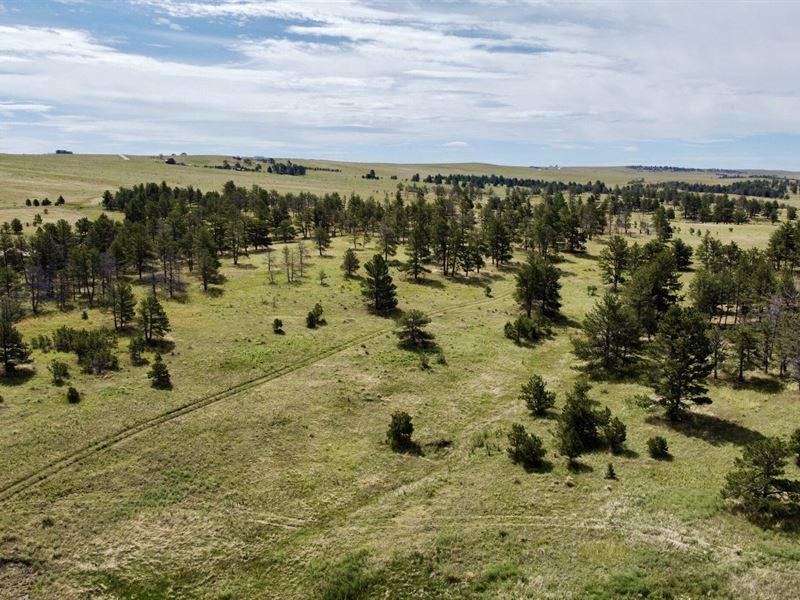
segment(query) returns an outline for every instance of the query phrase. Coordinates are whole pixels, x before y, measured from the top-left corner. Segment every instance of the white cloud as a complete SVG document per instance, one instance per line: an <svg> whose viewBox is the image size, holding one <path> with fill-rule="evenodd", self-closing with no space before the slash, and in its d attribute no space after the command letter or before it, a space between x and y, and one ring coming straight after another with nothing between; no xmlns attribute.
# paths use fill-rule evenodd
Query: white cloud
<svg viewBox="0 0 800 600"><path fill-rule="evenodd" d="M175 23L164 17L158 17L154 22L156 25L165 26L175 31L182 31L183 27L179 24Z"/></svg>
<svg viewBox="0 0 800 600"><path fill-rule="evenodd" d="M469 147L469 143L462 141L450 141L452 142L447 142L441 145L444 147L449 148L464 148Z"/></svg>
<svg viewBox="0 0 800 600"><path fill-rule="evenodd" d="M635 145L627 145L622 148L624 151L632 153L638 152L639 148Z"/></svg>
<svg viewBox="0 0 800 600"><path fill-rule="evenodd" d="M476 1L463 3L365 2L355 0L303 3L286 0L136 0L139 9L150 13L155 24L175 29L199 20L254 24L261 18L289 21L287 29L263 38L254 26L227 40L225 58L206 66L119 50L81 30L0 25L0 90L13 90L15 102L57 107L42 124L57 131L102 136L111 141L153 137L156 143L175 135L183 144L220 143L257 150L260 138L319 153L339 152L356 144L455 147L456 139L474 149L482 142L538 143L556 148L585 149L603 143L635 153L639 141L679 140L694 143L775 132L800 135L800 93L795 82L800 60L800 40L794 31L800 7L791 3L767 5L733 4L720 11L716 5L697 3L581 3ZM66 115L92 118L70 120Z"/></svg>
<svg viewBox="0 0 800 600"><path fill-rule="evenodd" d="M14 113L22 112L25 113L41 113L50 110L52 107L48 105L24 102L0 101L0 115L10 116Z"/></svg>

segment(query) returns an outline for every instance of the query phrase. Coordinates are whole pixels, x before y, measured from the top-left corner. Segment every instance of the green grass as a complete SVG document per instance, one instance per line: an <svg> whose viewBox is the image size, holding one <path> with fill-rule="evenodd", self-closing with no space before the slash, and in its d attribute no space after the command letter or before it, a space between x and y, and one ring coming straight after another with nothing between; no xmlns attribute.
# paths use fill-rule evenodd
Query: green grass
<svg viewBox="0 0 800 600"><path fill-rule="evenodd" d="M518 396L520 385L537 372L558 395L557 410L578 374L569 339L593 301L586 288L600 283L595 259L602 245L592 241L588 254L564 257L563 322L554 328L554 335L532 348L519 348L502 336L503 324L517 313L510 296L515 268L487 271L479 279L450 281L433 274L426 285L413 284L393 269L402 309L420 308L433 316L431 328L447 360L422 371L417 355L397 347L394 321L367 313L359 295L359 280L346 280L338 269L347 241L338 237L328 258L315 257L308 276L297 284L267 283L264 255L253 254L236 267L225 260L220 294L205 294L191 276L186 302L166 301L175 347L164 355L175 388L170 392L151 389L144 367L131 366L120 339L120 371L100 377L81 374L72 355L34 353L34 376L2 384L0 411L0 487L105 437L188 403L254 379L259 384L122 439L66 467L0 505L0 598L385 598L790 598L800 584L796 539L777 531L763 531L723 509L717 493L743 442L757 435L786 434L798 425L796 387L734 389L726 378L711 388L712 405L696 410L702 416L694 427L673 427L628 399L646 389L633 382L593 382L592 396L627 423L630 454L621 458L598 452L581 458L587 470L573 474L555 453L552 419L532 419ZM544 439L553 468L549 473L527 473L505 456L506 433L516 421ZM111 322L107 312L90 308L89 319L50 309L19 324L23 335L50 334L56 326L94 327ZM423 456L392 453L385 442L390 416L397 409L411 413ZM762 246L775 226L760 222L711 230L723 240ZM56 355L70 364L71 378L62 388L51 385L45 365ZM647 456L646 440L655 434L667 438L673 461L656 461ZM305 328L305 315L319 300L329 324L314 330ZM81 390L82 403L69 406L64 397L67 384ZM619 479L610 483L602 477L611 459ZM273 318L282 318L286 336L272 334ZM322 287L314 276L323 266L330 284ZM135 175L136 158L121 164ZM363 263L373 250L358 250ZM483 296L488 281L495 297ZM678 223L686 239L690 225Z"/></svg>

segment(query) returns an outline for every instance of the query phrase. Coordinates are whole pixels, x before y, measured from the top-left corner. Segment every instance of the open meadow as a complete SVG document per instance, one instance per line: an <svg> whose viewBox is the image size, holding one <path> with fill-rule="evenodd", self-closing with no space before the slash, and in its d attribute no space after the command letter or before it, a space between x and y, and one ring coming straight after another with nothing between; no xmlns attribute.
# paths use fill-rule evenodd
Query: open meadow
<svg viewBox="0 0 800 600"><path fill-rule="evenodd" d="M800 424L800 393L791 379L750 369L745 385L736 385L729 367L708 387L712 403L691 407L692 418L673 422L638 399L653 392L642 377L592 377L589 396L628 427L624 453L599 449L581 455L578 468L560 456L555 435L565 398L582 374L571 340L605 289L599 259L610 237L604 232L585 242L585 252L560 252L561 307L548 332L532 344L516 344L504 335L504 325L521 315L514 287L527 259L522 243L515 239L511 258L469 274L444 275L434 259L419 282L397 268L409 260L407 244L399 244L388 265L397 290L397 310L387 316L367 310L361 291L367 261L382 251L379 237L360 238L354 250L363 267L351 278L340 267L353 238L339 231L320 255L311 239L303 274L290 283L279 266L271 284L264 249L233 257L221 251L219 272L206 291L196 275L183 270L184 292L173 300L159 287L158 295L172 326L162 343L143 352L150 366L159 350L170 372L172 389L155 389L147 378L148 365L132 365L125 350L135 331L121 331L115 341L120 367L97 375L82 372L73 353L33 349L32 367L0 382L0 598L330 598L791 598L800 585L800 550L796 531L761 527L729 509L719 495L744 445L770 436L789 436ZM152 156L4 156L0 156L0 220L30 222L38 211L46 224L101 215L103 191L150 181L219 192L228 179L246 190L255 185L279 192L373 196L381 203L415 174L474 173L625 185L629 180L716 182L714 173L641 173L622 168L552 170L471 165L374 165L297 160L299 164L341 171L311 171L301 177L205 168L225 157L176 157L188 166L167 165ZM764 249L787 216L784 207L776 223L759 216L743 224L689 222L678 215L671 222L674 234L696 250L694 266L681 274L684 299L698 267L699 230L724 243ZM77 300L69 311L47 301L36 315L29 311L15 324L26 342L62 327L92 328L116 326L109 306ZM508 432L516 422L543 440L547 453L542 467L529 472L508 459ZM411 308L426 312L435 344L427 353L400 347L395 331ZM555 408L535 420L519 397L521 386L537 373L556 395ZM390 418L400 410L412 415L417 452L393 452L386 440ZM53 358L66 362L81 402L68 403L46 367ZM648 455L648 438L664 436L672 459L659 461ZM149 297L153 279L127 274L137 300ZM27 207L26 198L65 197L64 206ZM325 325L307 328L308 314L318 302L324 310ZM285 243L273 232L272 257L297 247L297 238ZM644 244L655 237L633 225L625 239ZM635 211L631 221L651 222L652 212ZM789 461L787 477L800 479L800 467ZM273 332L274 319L282 320L284 334ZM361 179L373 167L381 180ZM114 221L123 221L123 212L105 211ZM433 185L422 200L434 203ZM610 462L617 478L605 477ZM795 193L786 205L800 206Z"/></svg>

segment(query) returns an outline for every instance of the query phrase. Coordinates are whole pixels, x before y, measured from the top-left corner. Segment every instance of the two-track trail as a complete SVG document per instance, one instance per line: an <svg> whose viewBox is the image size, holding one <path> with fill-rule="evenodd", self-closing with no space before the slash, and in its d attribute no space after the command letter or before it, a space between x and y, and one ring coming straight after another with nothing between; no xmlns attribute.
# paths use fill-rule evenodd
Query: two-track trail
<svg viewBox="0 0 800 600"><path fill-rule="evenodd" d="M0 502L7 501L79 463L136 435L144 432L210 405L217 403L287 375L339 353L391 332L394 328L386 327L352 339L235 385L219 392L196 399L112 433L61 457L26 475L20 477L0 487ZM434 317L458 310L493 302L509 297L510 293L494 297L458 304L429 314Z"/></svg>

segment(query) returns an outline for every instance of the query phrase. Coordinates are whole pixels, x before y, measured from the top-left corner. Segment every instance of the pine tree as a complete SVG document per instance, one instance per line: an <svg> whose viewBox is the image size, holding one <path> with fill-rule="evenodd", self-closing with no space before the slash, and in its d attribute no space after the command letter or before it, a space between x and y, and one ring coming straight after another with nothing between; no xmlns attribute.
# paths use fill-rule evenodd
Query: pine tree
<svg viewBox="0 0 800 600"><path fill-rule="evenodd" d="M707 395L707 379L713 368L709 360L711 349L706 332L708 324L695 309L682 307L675 305L668 310L660 322L658 331L650 349L653 362L654 378L652 386L658 397L658 401L666 410L667 416L672 420L677 420L684 412L689 403L701 404L711 402Z"/></svg>
<svg viewBox="0 0 800 600"><path fill-rule="evenodd" d="M136 302L132 288L128 282L122 280L118 280L110 287L110 301L114 325L114 329L123 329L135 318Z"/></svg>
<svg viewBox="0 0 800 600"><path fill-rule="evenodd" d="M220 264L217 255L217 246L210 233L206 227L200 227L196 233L194 241L194 259L196 263L198 276L200 277L204 291L207 291L209 283L217 277Z"/></svg>
<svg viewBox="0 0 800 600"><path fill-rule="evenodd" d="M401 345L419 348L423 347L429 343L434 337L430 332L425 331L425 327L430 323L430 318L421 311L416 309L412 309L405 313L401 320L401 329L397 330L396 334L400 341Z"/></svg>
<svg viewBox="0 0 800 600"><path fill-rule="evenodd" d="M737 374L737 383L743 383L745 371L758 367L759 352L759 333L754 329L748 325L741 324L735 326L727 332L727 336L735 363L735 367Z"/></svg>
<svg viewBox="0 0 800 600"><path fill-rule="evenodd" d="M3 363L6 375L12 374L18 365L29 362L30 350L27 345L23 343L21 335L14 325L20 314L20 309L14 300L8 297L1 297L0 302L0 359Z"/></svg>
<svg viewBox="0 0 800 600"><path fill-rule="evenodd" d="M414 429L411 416L405 412L396 412L392 414L390 425L387 431L387 440L391 448L397 452L403 452L411 450L415 447L412 439L412 435Z"/></svg>
<svg viewBox="0 0 800 600"><path fill-rule="evenodd" d="M364 296L375 311L381 313L386 313L397 307L396 291L396 287L389 272L387 264L381 255L376 254L370 262L366 263L365 268L367 275L362 284L363 288L362 292Z"/></svg>
<svg viewBox="0 0 800 600"><path fill-rule="evenodd" d="M344 254L342 265L342 270L344 270L347 277L352 277L354 273L360 268L360 262L355 252L352 248L348 248Z"/></svg>
<svg viewBox="0 0 800 600"><path fill-rule="evenodd" d="M507 451L510 458L514 463L522 464L525 469L531 470L541 467L546 453L541 439L535 435L526 431L523 425L514 423L508 437L509 444Z"/></svg>
<svg viewBox="0 0 800 600"><path fill-rule="evenodd" d="M587 362L587 370L592 371L619 372L634 362L641 347L641 330L633 311L622 303L616 294L608 292L587 315L583 324L583 336L573 339L574 353L578 358Z"/></svg>
<svg viewBox="0 0 800 600"><path fill-rule="evenodd" d="M520 397L525 403L529 411L535 416L544 416L548 410L555 406L555 393L547 390L543 379L538 375L533 375L529 381L522 386Z"/></svg>
<svg viewBox="0 0 800 600"><path fill-rule="evenodd" d="M616 235L609 239L608 243L605 248L601 251L599 258L599 266L601 270L604 282L612 285L615 292L618 288L618 284L624 283L624 274L628 268L629 254L628 243L622 236Z"/></svg>
<svg viewBox="0 0 800 600"><path fill-rule="evenodd" d="M561 285L559 281L560 275L558 269L547 260L536 254L530 253L526 262L516 276L516 285L514 296L529 318L533 309L537 308L546 316L557 314L560 308L560 291Z"/></svg>
<svg viewBox="0 0 800 600"><path fill-rule="evenodd" d="M318 225L315 229L313 234L315 243L316 243L320 256L324 256L326 250L330 247L331 243L330 234L327 227L323 225Z"/></svg>
<svg viewBox="0 0 800 600"><path fill-rule="evenodd" d="M172 387L169 371L160 354L156 354L151 368L148 373L152 386L159 389L168 389Z"/></svg>
<svg viewBox="0 0 800 600"><path fill-rule="evenodd" d="M154 340L160 339L166 332L170 331L170 323L165 311L155 295L151 294L146 297L140 302L139 309L139 322L146 341L151 344Z"/></svg>
<svg viewBox="0 0 800 600"><path fill-rule="evenodd" d="M430 271L425 265L430 258L430 244L428 227L426 223L414 221L408 237L406 252L408 258L406 262L402 265L401 270L412 275L416 282L422 273L429 273Z"/></svg>

